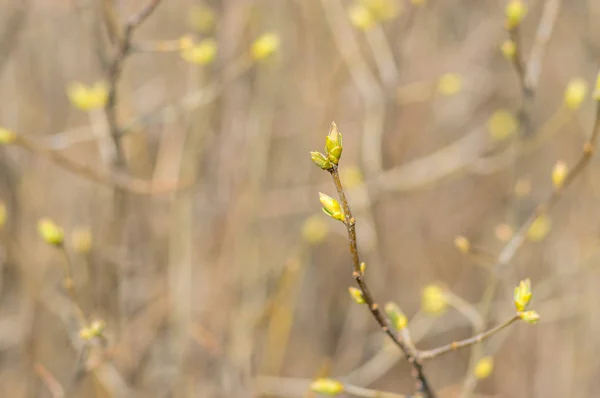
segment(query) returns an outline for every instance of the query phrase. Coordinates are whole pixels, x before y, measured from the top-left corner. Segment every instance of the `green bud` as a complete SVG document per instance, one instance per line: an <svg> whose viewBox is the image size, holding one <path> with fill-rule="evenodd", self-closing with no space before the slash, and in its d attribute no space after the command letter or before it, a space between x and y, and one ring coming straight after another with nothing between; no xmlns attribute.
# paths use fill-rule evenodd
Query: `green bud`
<svg viewBox="0 0 600 398"><path fill-rule="evenodd" d="M319 193L320 201L323 206L323 211L328 215L336 220L345 221L345 217L341 208L340 204L334 199L323 193Z"/></svg>
<svg viewBox="0 0 600 398"><path fill-rule="evenodd" d="M535 311L524 311L526 312L521 312L519 315L522 320L531 324L534 324L538 322L540 318L540 315Z"/></svg>
<svg viewBox="0 0 600 398"><path fill-rule="evenodd" d="M343 148L342 141L342 134L338 130L335 122L333 122L330 129L328 136L326 138L326 144L325 148L329 159L332 162L337 165L341 156Z"/></svg>
<svg viewBox="0 0 600 398"><path fill-rule="evenodd" d="M393 326L398 330L402 330L407 326L408 320L406 316L400 309L397 304L392 302L388 302L385 306L385 311L389 318Z"/></svg>
<svg viewBox="0 0 600 398"><path fill-rule="evenodd" d="M365 262L361 262L360 265L360 271L363 275L364 274L366 270L366 266L367 266Z"/></svg>
<svg viewBox="0 0 600 398"><path fill-rule="evenodd" d="M102 320L96 320L91 323L91 324L89 328L91 332L94 336L99 337L104 333L105 327L106 326L104 321Z"/></svg>
<svg viewBox="0 0 600 398"><path fill-rule="evenodd" d="M316 393L325 395L334 396L338 395L344 392L344 387L342 383L333 379L321 378L313 381L310 386L311 390Z"/></svg>
<svg viewBox="0 0 600 398"><path fill-rule="evenodd" d="M310 151L312 161L319 167L324 170L329 170L333 167L331 161L323 154L319 152L315 151Z"/></svg>
<svg viewBox="0 0 600 398"><path fill-rule="evenodd" d="M58 246L62 245L64 241L64 234L63 229L51 220L47 218L44 218L38 221L38 233L46 243L53 245Z"/></svg>
<svg viewBox="0 0 600 398"><path fill-rule="evenodd" d="M354 287L349 287L348 290L350 294L354 301L358 304L364 304L365 302L364 297L362 291Z"/></svg>
<svg viewBox="0 0 600 398"><path fill-rule="evenodd" d="M515 287L514 294L514 303L517 311L524 311L529 303L531 299L532 295L531 288L531 283L529 279L526 279L521 281L518 287Z"/></svg>
<svg viewBox="0 0 600 398"><path fill-rule="evenodd" d="M5 128L1 127L0 128L0 144L8 144L13 143L16 139L16 134L13 132Z"/></svg>
<svg viewBox="0 0 600 398"><path fill-rule="evenodd" d="M527 6L520 0L511 0L506 7L505 11L506 15L506 26L508 29L512 29L518 26L523 20L527 13Z"/></svg>

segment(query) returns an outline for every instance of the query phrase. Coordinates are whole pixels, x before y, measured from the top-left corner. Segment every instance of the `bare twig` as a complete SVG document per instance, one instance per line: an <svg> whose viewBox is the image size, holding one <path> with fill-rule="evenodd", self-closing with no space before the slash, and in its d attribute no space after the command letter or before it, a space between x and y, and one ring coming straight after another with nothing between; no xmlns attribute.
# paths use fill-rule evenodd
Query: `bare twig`
<svg viewBox="0 0 600 398"><path fill-rule="evenodd" d="M43 382L50 392L53 398L63 398L65 395L64 389L60 383L52 374L46 367L39 363L35 363L35 371L40 378Z"/></svg>
<svg viewBox="0 0 600 398"><path fill-rule="evenodd" d="M504 329L520 319L520 314L515 314L505 322L496 326L493 328L466 339L458 341L455 341L446 345L430 350L418 352L418 358L421 360L425 360L434 358L449 352L453 351L479 343Z"/></svg>
<svg viewBox="0 0 600 398"><path fill-rule="evenodd" d="M110 63L107 73L108 87L108 98L105 106L105 110L111 134L116 151L116 157L113 164L120 167L125 167L125 160L120 138L121 132L117 118L116 110L118 91L117 86L122 73L124 63L131 50L131 42L134 30L154 11L159 4L161 0L151 0L148 4L137 13L131 16L123 28L123 35L116 44L113 57Z"/></svg>
<svg viewBox="0 0 600 398"><path fill-rule="evenodd" d="M76 309L76 312L79 323L79 328L86 327L88 322L84 312L80 304L79 298L77 294L76 288L73 277L73 262L69 253L64 243L58 246L64 259L63 269L64 277L64 286L68 293Z"/></svg>
<svg viewBox="0 0 600 398"><path fill-rule="evenodd" d="M282 397L305 397L310 385L313 380L266 376L258 376L255 380L260 395L272 395ZM344 388L344 394L352 396L367 398L407 398L408 395L398 394L365 388L340 380Z"/></svg>
<svg viewBox="0 0 600 398"><path fill-rule="evenodd" d="M591 136L583 146L582 154L571 171L570 171L561 187L552 191L546 199L536 207L534 211L522 225L512 239L507 243L498 256L496 267L506 266L512 259L518 250L525 241L527 233L532 224L539 216L548 212L556 203L567 189L584 169L591 159L594 152L600 131L600 103L596 105L596 116Z"/></svg>
<svg viewBox="0 0 600 398"><path fill-rule="evenodd" d="M526 86L534 89L537 87L541 73L542 60L545 54L548 43L552 34L559 11L561 6L562 0L547 0L545 3L541 19L537 29L535 40L527 65L525 73L525 80Z"/></svg>
<svg viewBox="0 0 600 398"><path fill-rule="evenodd" d="M46 147L23 135L17 135L16 139L13 143L39 156L44 157L53 163L81 177L108 187L116 187L128 192L144 195L163 194L181 190L192 186L193 184L189 182L157 182L134 178L121 174L105 174L88 165L78 163L61 154Z"/></svg>
<svg viewBox="0 0 600 398"><path fill-rule="evenodd" d="M379 306L371 294L365 279L365 275L361 269L361 264L357 247L355 224L355 220L352 215L339 175L337 166L335 164L329 171L333 179L339 198L341 202L345 217L344 223L347 229L353 264L353 276L362 293L363 298L371 313L381 328L400 349L403 353L413 368L414 375L418 382L418 390L422 391L427 398L433 398L436 396L427 379L424 373L423 367L417 355L406 343L403 339L392 326L389 321L380 310Z"/></svg>

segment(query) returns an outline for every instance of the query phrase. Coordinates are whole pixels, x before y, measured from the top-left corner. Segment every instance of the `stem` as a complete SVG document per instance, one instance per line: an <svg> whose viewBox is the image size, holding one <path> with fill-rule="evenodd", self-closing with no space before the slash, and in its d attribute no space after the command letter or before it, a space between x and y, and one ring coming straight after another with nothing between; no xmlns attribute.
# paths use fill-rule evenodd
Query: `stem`
<svg viewBox="0 0 600 398"><path fill-rule="evenodd" d="M360 265L360 260L357 247L355 224L355 220L351 212L338 172L338 166L334 165L329 171L332 176L335 185L341 202L345 217L344 223L347 229L353 264L353 277L362 293L365 303L368 307L371 313L381 328L401 351L406 357L413 368L413 373L418 382L417 385L419 391L422 391L427 398L435 398L436 396L429 383L426 377L421 363L417 355L406 343L403 339L392 326L387 318L383 314L378 305L371 294L366 282L364 273L361 272Z"/></svg>
<svg viewBox="0 0 600 398"><path fill-rule="evenodd" d="M515 314L509 319L493 328L466 339L459 341L455 341L449 344L427 351L421 351L418 355L419 359L422 360L431 359L452 351L453 351L479 343L504 329L521 318L519 314Z"/></svg>
<svg viewBox="0 0 600 398"><path fill-rule="evenodd" d="M407 398L407 395L398 394L376 390L369 389L347 384L344 384L344 393L353 396L367 398Z"/></svg>
<svg viewBox="0 0 600 398"><path fill-rule="evenodd" d="M64 277L64 286L68 293L76 309L77 317L80 323L79 328L86 327L88 323L85 314L80 305L73 277L73 262L69 253L67 249L64 244L60 244L58 247L63 255L64 259L64 265L63 269Z"/></svg>

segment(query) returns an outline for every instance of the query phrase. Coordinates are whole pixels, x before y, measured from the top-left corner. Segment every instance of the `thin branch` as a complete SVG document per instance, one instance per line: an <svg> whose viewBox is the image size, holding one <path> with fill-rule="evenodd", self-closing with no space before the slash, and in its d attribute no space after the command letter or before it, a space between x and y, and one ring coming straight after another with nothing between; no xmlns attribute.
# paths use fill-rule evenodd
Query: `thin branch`
<svg viewBox="0 0 600 398"><path fill-rule="evenodd" d="M111 134L116 150L116 158L113 160L115 165L122 167L126 164L121 143L121 131L117 119L116 109L118 93L117 86L122 74L124 63L131 50L131 42L134 30L147 18L149 17L159 4L161 0L151 0L148 4L137 13L130 17L124 27L122 36L116 45L114 50L114 54L109 66L107 74L108 86L108 98L105 106L105 110Z"/></svg>
<svg viewBox="0 0 600 398"><path fill-rule="evenodd" d="M426 360L434 358L447 353L453 351L479 343L511 325L518 320L520 320L520 314L516 314L503 323L498 325L493 328L466 339L458 341L455 341L446 345L430 350L418 352L418 358L421 360Z"/></svg>
<svg viewBox="0 0 600 398"><path fill-rule="evenodd" d="M46 159L68 171L85 179L110 187L116 187L128 192L143 195L165 194L186 189L194 185L190 182L165 182L151 181L129 177L121 174L112 175L103 173L90 166L78 163L59 153L39 144L23 135L17 135L14 144Z"/></svg>
<svg viewBox="0 0 600 398"><path fill-rule="evenodd" d="M407 398L407 396L402 394L398 394L389 392L364 388L348 384L344 384L344 393L353 396L367 398Z"/></svg>
<svg viewBox="0 0 600 398"><path fill-rule="evenodd" d="M39 363L36 363L34 368L36 373L50 392L53 398L63 398L65 395L64 389L60 383L52 374L46 367Z"/></svg>
<svg viewBox="0 0 600 398"><path fill-rule="evenodd" d="M537 207L499 254L497 261L496 268L500 266L506 266L512 259L518 250L525 241L527 233L532 224L540 215L545 214L554 206L566 190L575 180L589 162L594 152L600 131L600 103L597 104L596 117L591 137L583 146L582 154L573 168L568 174L561 188L553 190L549 196L542 202Z"/></svg>
<svg viewBox="0 0 600 398"><path fill-rule="evenodd" d="M547 0L544 5L542 16L538 26L533 47L531 50L530 56L525 73L525 81L527 86L534 89L537 87L541 73L541 69L543 58L545 54L547 46L551 37L559 11L561 6L562 0Z"/></svg>
<svg viewBox="0 0 600 398"><path fill-rule="evenodd" d="M310 385L314 380L267 376L259 376L254 379L260 396L267 396L305 397ZM408 395L394 393L364 388L339 380L343 384L344 390L344 394L366 398L409 398Z"/></svg>
<svg viewBox="0 0 600 398"><path fill-rule="evenodd" d="M353 277L361 291L365 302L373 316L382 329L401 350L413 368L414 375L418 382L418 390L423 392L426 397L431 398L435 398L436 396L429 383L426 377L421 363L415 352L411 349L391 325L388 319L384 316L375 300L371 294L366 282L364 273L361 270L356 238L355 221L352 215L339 175L337 166L334 165L329 171L332 177L338 193L343 209L345 217L344 223L347 229L353 264Z"/></svg>

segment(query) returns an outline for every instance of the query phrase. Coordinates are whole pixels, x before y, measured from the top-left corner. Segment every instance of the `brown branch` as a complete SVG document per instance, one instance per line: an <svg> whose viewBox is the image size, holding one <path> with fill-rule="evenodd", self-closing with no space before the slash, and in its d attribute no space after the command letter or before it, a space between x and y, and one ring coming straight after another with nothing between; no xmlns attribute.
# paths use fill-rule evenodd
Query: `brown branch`
<svg viewBox="0 0 600 398"><path fill-rule="evenodd" d="M193 182L161 182L132 178L122 174L118 174L112 175L103 173L90 166L76 162L58 152L51 150L29 138L22 135L17 135L14 144L22 148L39 156L43 157L62 168L72 173L90 181L95 182L108 187L118 188L128 192L143 195L150 195L165 194L183 190L193 186Z"/></svg>
<svg viewBox="0 0 600 398"><path fill-rule="evenodd" d="M533 96L533 92L532 88L528 86L528 83L525 78L526 72L526 68L523 60L522 47L520 35L520 31L519 26L517 26L508 30L511 42L512 40L515 45L516 52L512 58L512 63L514 68L517 73L521 89L525 97Z"/></svg>
<svg viewBox="0 0 600 398"><path fill-rule="evenodd" d="M526 86L532 88L533 90L537 87L539 80L543 58L545 54L547 46L551 37L559 11L561 6L562 0L546 0L540 22L538 26L534 43L527 65L525 73L525 78Z"/></svg>
<svg viewBox="0 0 600 398"><path fill-rule="evenodd" d="M455 341L446 345L430 350L418 352L418 358L421 360L425 360L434 358L449 352L453 351L479 343L504 329L511 325L518 320L520 320L520 314L516 314L503 323L498 325L493 328L466 339L458 341Z"/></svg>
<svg viewBox="0 0 600 398"><path fill-rule="evenodd" d="M423 367L417 355L406 343L403 339L396 331L384 315L370 292L360 265L361 264L357 247L355 224L355 220L352 215L338 172L338 168L335 164L329 171L333 179L335 185L343 208L345 219L344 223L347 229L353 265L353 277L361 291L363 298L371 313L381 328L400 349L403 353L413 368L414 375L418 382L418 390L423 392L425 397L432 398L436 397L435 393L431 387L424 373Z"/></svg>
<svg viewBox="0 0 600 398"><path fill-rule="evenodd" d="M34 368L36 373L50 392L53 398L63 398L65 395L64 389L60 383L52 374L46 367L39 363L36 363Z"/></svg>
<svg viewBox="0 0 600 398"><path fill-rule="evenodd" d="M582 154L573 168L568 174L562 186L552 191L550 195L544 201L540 203L509 242L504 247L498 256L496 263L496 269L500 266L506 266L512 259L518 250L525 241L527 233L532 224L540 215L545 214L554 206L566 190L575 180L584 169L591 159L594 152L600 131L600 102L596 106L596 117L593 129L592 134L588 140L583 146Z"/></svg>
<svg viewBox="0 0 600 398"><path fill-rule="evenodd" d="M106 115L116 152L116 157L113 161L115 166L125 167L125 160L121 142L121 129L118 124L116 107L118 98L118 83L121 77L125 61L131 50L131 42L134 30L147 18L149 17L159 4L161 0L151 0L148 4L137 13L131 16L124 27L122 36L116 44L113 57L111 61L107 73L108 87L108 96L105 108Z"/></svg>

